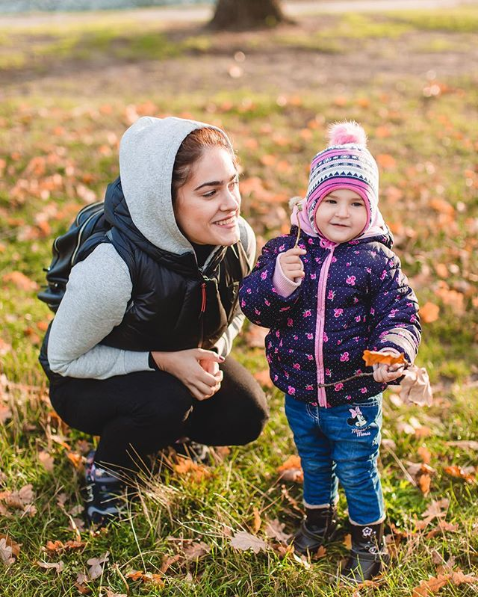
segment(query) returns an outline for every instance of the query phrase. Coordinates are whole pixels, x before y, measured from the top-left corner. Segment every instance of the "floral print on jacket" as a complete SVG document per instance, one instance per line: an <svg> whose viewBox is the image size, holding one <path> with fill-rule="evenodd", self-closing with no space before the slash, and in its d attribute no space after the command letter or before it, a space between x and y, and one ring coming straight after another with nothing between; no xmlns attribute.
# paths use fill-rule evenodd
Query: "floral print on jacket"
<svg viewBox="0 0 478 597"><path fill-rule="evenodd" d="M363 350L378 350L392 348L404 354L407 361L414 362L420 340L420 329L417 299L400 267L400 261L391 249L392 241L391 235L387 234L336 244L301 233L299 246L307 251L303 258L305 277L295 291L287 297L280 296L272 282L278 255L294 246L298 228L293 226L290 234L273 239L266 244L253 271L243 281L240 288L240 305L244 313L253 323L270 329L266 339L266 352L272 381L281 390L299 400L329 407L350 402L363 402L384 390L388 384L376 383L371 376L359 377L349 381L342 380L361 373L373 371L371 367L366 367L362 358ZM322 389L321 384L333 384Z"/></svg>

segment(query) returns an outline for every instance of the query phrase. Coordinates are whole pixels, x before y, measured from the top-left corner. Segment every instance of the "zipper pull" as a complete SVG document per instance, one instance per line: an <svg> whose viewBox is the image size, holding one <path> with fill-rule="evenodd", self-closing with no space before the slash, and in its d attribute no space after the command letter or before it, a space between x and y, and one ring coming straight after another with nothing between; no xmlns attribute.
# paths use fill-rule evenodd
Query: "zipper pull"
<svg viewBox="0 0 478 597"><path fill-rule="evenodd" d="M206 308L206 301L207 297L206 292L206 283L203 281L201 285L202 300L201 303L201 314L205 312Z"/></svg>

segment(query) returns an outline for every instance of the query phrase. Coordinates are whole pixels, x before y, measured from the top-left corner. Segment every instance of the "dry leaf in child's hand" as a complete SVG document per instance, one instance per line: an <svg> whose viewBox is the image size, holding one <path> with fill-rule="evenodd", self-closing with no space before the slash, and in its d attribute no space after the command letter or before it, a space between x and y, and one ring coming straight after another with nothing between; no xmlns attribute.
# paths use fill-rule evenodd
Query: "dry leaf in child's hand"
<svg viewBox="0 0 478 597"><path fill-rule="evenodd" d="M431 406L433 399L432 391L429 380L428 374L425 368L419 368L414 365L410 365L403 373L403 378L400 384L400 397L406 405L412 403L422 406L424 405Z"/></svg>
<svg viewBox="0 0 478 597"><path fill-rule="evenodd" d="M386 364L390 365L397 364L405 364L406 362L403 354L396 356L389 354L381 353L383 352L365 350L362 357L365 362L367 366L371 366L375 364Z"/></svg>

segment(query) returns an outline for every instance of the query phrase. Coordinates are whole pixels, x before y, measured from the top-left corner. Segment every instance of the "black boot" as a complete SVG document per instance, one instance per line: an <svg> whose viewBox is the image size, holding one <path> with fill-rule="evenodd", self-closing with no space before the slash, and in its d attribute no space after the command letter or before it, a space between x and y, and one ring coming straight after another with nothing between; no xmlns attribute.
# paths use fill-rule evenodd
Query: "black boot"
<svg viewBox="0 0 478 597"><path fill-rule="evenodd" d="M292 541L296 553L304 554L318 550L325 542L334 538L336 532L337 522L337 509L333 506L325 508L306 508L306 517L302 522L300 527Z"/></svg>
<svg viewBox="0 0 478 597"><path fill-rule="evenodd" d="M352 545L351 553L348 559L340 571L340 577L353 583L359 583L366 580L370 580L381 572L390 560L384 539L384 522L365 526L351 525Z"/></svg>
<svg viewBox="0 0 478 597"><path fill-rule="evenodd" d="M122 506L125 502L123 494L125 488L124 483L107 471L97 466L94 461L94 450L87 455L85 470L85 479L86 483L84 488L85 510L85 517L88 526L94 526L99 529L104 526L109 522L118 519L121 514Z"/></svg>

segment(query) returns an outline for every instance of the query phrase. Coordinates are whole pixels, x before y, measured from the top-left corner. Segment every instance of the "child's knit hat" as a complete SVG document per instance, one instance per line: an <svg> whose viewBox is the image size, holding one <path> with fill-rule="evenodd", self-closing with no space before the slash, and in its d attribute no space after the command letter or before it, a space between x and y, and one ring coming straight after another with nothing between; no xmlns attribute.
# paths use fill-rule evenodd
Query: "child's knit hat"
<svg viewBox="0 0 478 597"><path fill-rule="evenodd" d="M313 230L318 233L315 221L315 215L318 207L323 198L335 190L340 189L349 189L358 193L364 200L368 216L368 220L363 232L377 225L381 225L383 220L378 209L378 193L379 179L378 168L374 158L366 147L367 139L365 132L361 126L355 122L343 122L332 125L329 130L329 146L314 157L311 166L308 189L305 204L305 211L309 222Z"/></svg>

